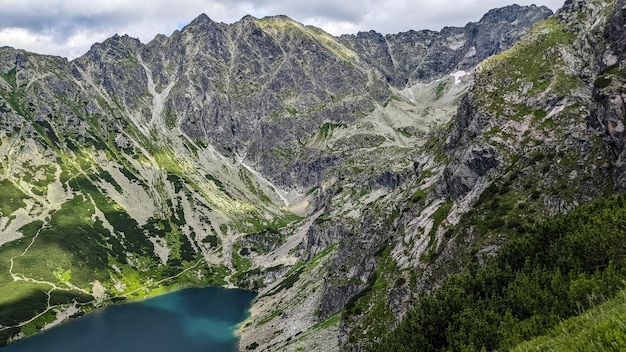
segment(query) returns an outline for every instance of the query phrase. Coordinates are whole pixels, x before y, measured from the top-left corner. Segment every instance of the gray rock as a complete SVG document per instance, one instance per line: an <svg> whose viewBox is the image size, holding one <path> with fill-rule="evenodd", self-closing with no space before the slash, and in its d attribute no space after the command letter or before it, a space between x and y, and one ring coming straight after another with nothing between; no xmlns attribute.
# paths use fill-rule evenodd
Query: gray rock
<svg viewBox="0 0 626 352"><path fill-rule="evenodd" d="M449 194L452 199L456 199L470 191L478 181L479 177L484 177L489 171L500 164L497 151L492 146L476 145L472 145L470 148L465 150L458 159L457 159L446 168L443 175Z"/></svg>

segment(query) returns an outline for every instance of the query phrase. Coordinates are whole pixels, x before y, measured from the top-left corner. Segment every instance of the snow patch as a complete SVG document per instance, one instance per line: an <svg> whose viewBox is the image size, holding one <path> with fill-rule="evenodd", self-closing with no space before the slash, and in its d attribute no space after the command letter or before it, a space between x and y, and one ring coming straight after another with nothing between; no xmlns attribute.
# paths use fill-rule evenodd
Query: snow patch
<svg viewBox="0 0 626 352"><path fill-rule="evenodd" d="M465 76L469 75L469 73L465 71L461 70L450 74L452 76L453 76L455 80L455 84L457 84L461 83L461 78Z"/></svg>

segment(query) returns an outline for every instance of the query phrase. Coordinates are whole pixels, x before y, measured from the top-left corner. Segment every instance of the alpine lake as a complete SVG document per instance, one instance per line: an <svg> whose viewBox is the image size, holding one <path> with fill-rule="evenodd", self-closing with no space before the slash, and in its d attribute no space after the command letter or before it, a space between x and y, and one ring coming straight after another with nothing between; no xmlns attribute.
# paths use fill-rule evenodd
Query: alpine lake
<svg viewBox="0 0 626 352"><path fill-rule="evenodd" d="M46 351L50 352L87 351L95 352L124 351L150 351L154 352L179 351L191 352L196 351L209 351L216 352L236 350L238 341L236 333L237 326L247 318L255 293L248 291L215 287L185 289L138 301L108 306L35 335L9 344L4 350L8 352L27 351Z"/></svg>

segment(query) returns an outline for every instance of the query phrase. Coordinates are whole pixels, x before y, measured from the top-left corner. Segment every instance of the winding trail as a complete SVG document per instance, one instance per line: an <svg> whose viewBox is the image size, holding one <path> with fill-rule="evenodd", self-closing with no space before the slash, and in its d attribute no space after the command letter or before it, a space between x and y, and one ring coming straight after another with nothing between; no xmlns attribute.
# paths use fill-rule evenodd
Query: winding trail
<svg viewBox="0 0 626 352"><path fill-rule="evenodd" d="M0 324L0 332L12 328L20 328L30 323L43 316L52 310L56 309L61 310L68 307L68 304L51 305L51 296L54 290L80 292L93 297L93 294L68 282L63 283L68 287L59 287L56 283L30 278L18 273L14 273L14 259L25 256L33 245L48 222L45 220L31 241L21 254L10 258L10 266L8 271L14 281L23 281L37 284L41 284L51 286L50 290L46 291L47 299L47 306L45 310L27 320L14 325L4 326ZM127 297L132 294L142 290L147 290L151 287L162 284L167 281L175 279L189 271L196 268L202 263L204 263L204 259L199 259L195 264L174 275L162 279L142 286L118 296L113 297L109 297L109 299L117 297ZM103 302L96 299L83 303L73 302L75 307L81 306L94 305Z"/></svg>
<svg viewBox="0 0 626 352"><path fill-rule="evenodd" d="M28 246L25 249L20 255L16 256L10 258L10 262L9 273L14 281L24 280L25 281L29 281L23 276L17 276L19 275L13 273L14 263L14 259L18 257L22 257L25 256L28 251L32 246L40 234L45 225L47 225L47 221L44 221L41 227L40 227ZM35 279L30 279L33 280ZM35 281L30 281L33 282Z"/></svg>

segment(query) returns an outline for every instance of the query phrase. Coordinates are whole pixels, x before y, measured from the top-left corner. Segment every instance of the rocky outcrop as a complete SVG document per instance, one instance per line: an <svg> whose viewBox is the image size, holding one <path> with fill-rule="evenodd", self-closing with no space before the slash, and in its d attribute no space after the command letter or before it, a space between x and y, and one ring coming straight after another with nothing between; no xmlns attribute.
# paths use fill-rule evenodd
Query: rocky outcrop
<svg viewBox="0 0 626 352"><path fill-rule="evenodd" d="M446 141L445 147L448 151L453 149L463 143L467 143L486 130L490 125L493 120L493 116L487 112L478 110L475 98L475 96L473 92L468 92L468 94L464 95L461 101L455 117L453 126Z"/></svg>
<svg viewBox="0 0 626 352"><path fill-rule="evenodd" d="M472 190L478 181L478 179L487 175L488 171L494 168L500 164L498 157L498 153L492 146L476 145L472 145L462 153L462 155L444 170L443 177L446 183L447 191L451 199L457 199L461 196Z"/></svg>

